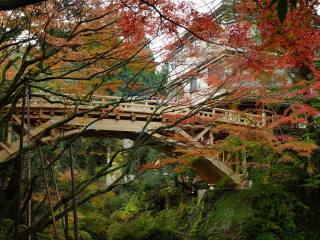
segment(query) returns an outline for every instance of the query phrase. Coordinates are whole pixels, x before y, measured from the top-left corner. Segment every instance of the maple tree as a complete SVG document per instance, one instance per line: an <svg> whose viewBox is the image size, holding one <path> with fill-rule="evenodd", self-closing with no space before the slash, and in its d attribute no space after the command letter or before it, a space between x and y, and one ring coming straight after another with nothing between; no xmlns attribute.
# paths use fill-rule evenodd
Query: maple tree
<svg viewBox="0 0 320 240"><path fill-rule="evenodd" d="M289 11L285 14L285 21L282 13L278 16L282 4L287 1L240 1L236 4L237 14L233 22L227 24L220 34L221 38L220 43L231 52L222 62L209 65L209 74L208 83L216 89L222 88L227 89L228 98L219 102L228 105L228 101L240 107L246 102L254 102L249 108L267 111L272 116L273 122L268 129L272 133L283 126L305 124L312 124L319 111L314 104L309 104L312 100L316 101L318 97L319 71L315 65L318 58L319 42L319 32L317 28L319 17L316 12L317 1L308 2L298 1L292 4ZM301 149L308 148L301 140ZM276 104L280 104L281 109L272 108ZM191 118L186 121L198 121ZM209 92L208 97L213 92ZM214 56L215 52L210 54Z"/></svg>

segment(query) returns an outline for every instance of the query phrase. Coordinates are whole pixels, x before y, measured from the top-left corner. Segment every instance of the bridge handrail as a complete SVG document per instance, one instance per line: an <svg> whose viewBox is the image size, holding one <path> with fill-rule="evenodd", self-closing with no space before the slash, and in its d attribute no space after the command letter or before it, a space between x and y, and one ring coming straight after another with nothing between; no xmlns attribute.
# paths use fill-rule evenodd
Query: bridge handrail
<svg viewBox="0 0 320 240"><path fill-rule="evenodd" d="M167 103L160 107L157 107L157 104L163 102L159 100L140 99L133 97L129 97L124 100L132 99L132 102L119 102L119 108L122 110L126 110L128 111L133 110L137 112L146 113L158 113L163 112L167 114L187 114L193 111L193 109L184 105L178 105L178 103L171 102ZM198 111L200 112L194 115L198 116L212 118L214 118L222 122L227 122L236 123L242 125L247 125L264 126L266 123L266 117L264 113L262 115L258 115L250 113L242 113L238 111L220 108L214 108L210 109L209 108ZM58 102L55 106L60 107L64 103L66 104L75 102L70 99L72 98L76 99L80 97L74 94L65 94L65 96L59 96L47 93L41 93L31 98L30 102L31 106L35 106L44 107L48 105L52 106L52 104L44 99L46 98L53 102ZM78 107L84 107L97 106L105 104L109 102L113 102L116 100L120 101L123 98L115 96L92 95L89 100L78 99L85 101ZM18 105L21 105L21 100L19 100Z"/></svg>

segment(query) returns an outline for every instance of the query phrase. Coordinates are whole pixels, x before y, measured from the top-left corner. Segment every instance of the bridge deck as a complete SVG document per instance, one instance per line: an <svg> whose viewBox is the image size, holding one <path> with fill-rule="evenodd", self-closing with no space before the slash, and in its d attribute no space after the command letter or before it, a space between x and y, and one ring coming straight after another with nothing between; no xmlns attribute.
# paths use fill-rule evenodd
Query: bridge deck
<svg viewBox="0 0 320 240"><path fill-rule="evenodd" d="M160 100L135 100L131 102L126 99L122 102L122 98L107 96L94 96L88 101L78 102L78 105L74 105L73 94L66 97L59 97L48 94L42 94L31 98L30 103L30 119L32 126L30 133L32 140L31 144L35 144L35 139L43 143L48 143L60 138L66 138L84 132L108 136L113 135L117 136L136 135L140 134L142 131L163 142L174 143L185 147L208 148L213 142L211 128L218 124L225 123L251 127L263 127L266 123L266 119L265 115L258 115L218 108L208 108L196 112L194 108L178 103L164 103ZM226 163L208 156L203 156L204 158L197 162L193 166L201 177L210 183L213 183L225 176L234 183L239 184L242 178ZM19 141L12 142L8 140L0 145L2 149L0 152L0 163L6 162L12 159L16 156L19 149ZM189 115L194 120L184 124L167 129L185 139L180 142L171 137L163 131L154 133L160 128L168 127L174 120ZM20 101L16 107L11 124L15 127L19 127L22 111L22 105ZM81 113L55 130L46 133L46 128L65 120L74 114ZM25 135L24 139L25 145L27 140Z"/></svg>

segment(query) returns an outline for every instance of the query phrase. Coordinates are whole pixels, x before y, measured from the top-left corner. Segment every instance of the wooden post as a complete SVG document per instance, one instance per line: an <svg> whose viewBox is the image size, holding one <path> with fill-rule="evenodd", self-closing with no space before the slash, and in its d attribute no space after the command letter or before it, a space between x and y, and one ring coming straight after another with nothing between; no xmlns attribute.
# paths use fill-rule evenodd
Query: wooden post
<svg viewBox="0 0 320 240"><path fill-rule="evenodd" d="M267 124L267 117L265 112L263 112L262 115L262 127L265 127Z"/></svg>
<svg viewBox="0 0 320 240"><path fill-rule="evenodd" d="M242 173L246 179L247 177L248 179L248 168L246 156L246 152L243 153L242 168Z"/></svg>
<svg viewBox="0 0 320 240"><path fill-rule="evenodd" d="M213 141L214 139L213 134L210 130L209 135L209 140L210 146L213 146Z"/></svg>

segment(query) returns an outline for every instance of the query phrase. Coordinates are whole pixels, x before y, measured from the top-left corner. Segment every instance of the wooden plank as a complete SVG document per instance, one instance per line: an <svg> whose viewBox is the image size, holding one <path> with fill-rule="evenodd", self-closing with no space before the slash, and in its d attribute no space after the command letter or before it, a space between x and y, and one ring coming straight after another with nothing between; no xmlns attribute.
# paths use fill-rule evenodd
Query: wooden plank
<svg viewBox="0 0 320 240"><path fill-rule="evenodd" d="M196 141L197 139L197 141L207 133L211 128L212 127L207 127L201 131L195 138Z"/></svg>
<svg viewBox="0 0 320 240"><path fill-rule="evenodd" d="M187 133L187 132L180 128L175 128L177 133L178 133L184 137L186 138L186 140L190 141L193 145L199 148L203 148L202 144L199 143L198 140L195 139Z"/></svg>
<svg viewBox="0 0 320 240"><path fill-rule="evenodd" d="M12 151L9 147L2 143L0 143L0 145L7 153L11 155L11 154L15 153L13 152Z"/></svg>
<svg viewBox="0 0 320 240"><path fill-rule="evenodd" d="M17 141L13 142L9 148L0 151L0 163L6 162L7 159L11 157L19 151L19 138ZM39 134L49 126L52 122L50 121L47 122L30 131L30 135L33 137L34 137ZM25 135L23 138L24 143L26 143L27 139L27 138ZM32 140L31 141L32 143Z"/></svg>

